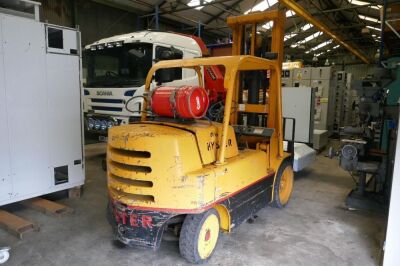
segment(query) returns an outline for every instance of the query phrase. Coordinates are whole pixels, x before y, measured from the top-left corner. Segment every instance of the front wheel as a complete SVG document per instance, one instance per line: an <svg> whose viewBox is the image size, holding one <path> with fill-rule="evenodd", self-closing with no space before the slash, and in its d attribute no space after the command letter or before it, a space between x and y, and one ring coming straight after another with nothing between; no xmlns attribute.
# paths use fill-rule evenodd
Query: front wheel
<svg viewBox="0 0 400 266"><path fill-rule="evenodd" d="M203 213L192 215L187 215L183 223L180 235L179 244L180 253L185 259L192 263L198 264L206 262L212 255L218 242L220 227L220 220L218 212L214 209L211 209Z"/></svg>
<svg viewBox="0 0 400 266"><path fill-rule="evenodd" d="M274 188L273 200L271 206L278 208L282 208L286 206L290 199L293 189L294 178L294 174L292 166L289 161L283 161L278 170L275 181Z"/></svg>

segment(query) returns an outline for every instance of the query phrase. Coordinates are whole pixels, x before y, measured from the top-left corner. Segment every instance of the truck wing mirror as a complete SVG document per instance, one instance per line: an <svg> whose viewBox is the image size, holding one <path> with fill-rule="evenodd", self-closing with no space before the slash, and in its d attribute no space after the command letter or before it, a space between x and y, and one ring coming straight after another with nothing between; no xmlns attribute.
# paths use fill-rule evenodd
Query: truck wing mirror
<svg viewBox="0 0 400 266"><path fill-rule="evenodd" d="M175 72L174 68L166 68L164 69L160 69L156 71L155 76L155 80L157 84L157 85L161 85L161 84L166 82L170 82L174 80L174 72Z"/></svg>
<svg viewBox="0 0 400 266"><path fill-rule="evenodd" d="M174 54L172 50L165 50L163 51L159 54L159 55L157 59L160 60L169 60L174 59Z"/></svg>

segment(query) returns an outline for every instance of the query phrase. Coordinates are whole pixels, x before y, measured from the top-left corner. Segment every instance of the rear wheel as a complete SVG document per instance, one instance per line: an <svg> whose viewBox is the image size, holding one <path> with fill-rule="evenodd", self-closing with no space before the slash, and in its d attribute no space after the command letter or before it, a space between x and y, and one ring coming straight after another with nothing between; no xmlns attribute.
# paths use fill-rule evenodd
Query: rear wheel
<svg viewBox="0 0 400 266"><path fill-rule="evenodd" d="M218 242L220 228L220 224L218 212L214 209L211 209L203 213L194 215L187 215L183 223L180 234L179 245L180 252L183 257L190 262L198 264L206 262L212 255Z"/></svg>
<svg viewBox="0 0 400 266"><path fill-rule="evenodd" d="M289 161L283 161L278 171L275 182L274 187L274 198L271 204L271 206L278 208L282 208L286 206L290 199L293 189L294 178L294 174L292 166Z"/></svg>

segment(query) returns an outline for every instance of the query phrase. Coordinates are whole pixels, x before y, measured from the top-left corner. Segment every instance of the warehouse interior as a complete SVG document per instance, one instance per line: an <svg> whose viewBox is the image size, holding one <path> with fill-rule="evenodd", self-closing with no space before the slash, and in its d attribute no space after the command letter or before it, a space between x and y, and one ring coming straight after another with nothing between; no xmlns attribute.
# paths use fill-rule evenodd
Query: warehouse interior
<svg viewBox="0 0 400 266"><path fill-rule="evenodd" d="M400 155L398 127L400 110L400 1L396 0L36 0L0 0L0 264L9 265L338 265L398 265L400 242L398 227L400 220Z"/></svg>

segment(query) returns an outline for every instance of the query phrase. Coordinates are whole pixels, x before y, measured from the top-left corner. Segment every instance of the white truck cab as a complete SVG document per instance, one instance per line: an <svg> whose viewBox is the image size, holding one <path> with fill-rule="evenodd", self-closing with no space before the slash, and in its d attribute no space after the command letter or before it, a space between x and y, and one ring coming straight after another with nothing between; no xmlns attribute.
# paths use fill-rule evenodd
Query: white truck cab
<svg viewBox="0 0 400 266"><path fill-rule="evenodd" d="M153 31L141 31L111 37L100 40L86 46L84 51L86 79L84 83L84 103L85 127L87 131L103 135L107 134L107 129L115 125L128 124L130 119L139 118L143 98L138 97L129 102L128 111L125 106L127 101L134 96L143 95L145 79L149 70L155 62L162 60L202 57L206 48L203 42L197 37L174 33ZM172 69L168 76L170 77L167 83L164 76L162 86L197 85L198 81L196 71L189 69L182 69ZM156 74L151 89L160 84Z"/></svg>

